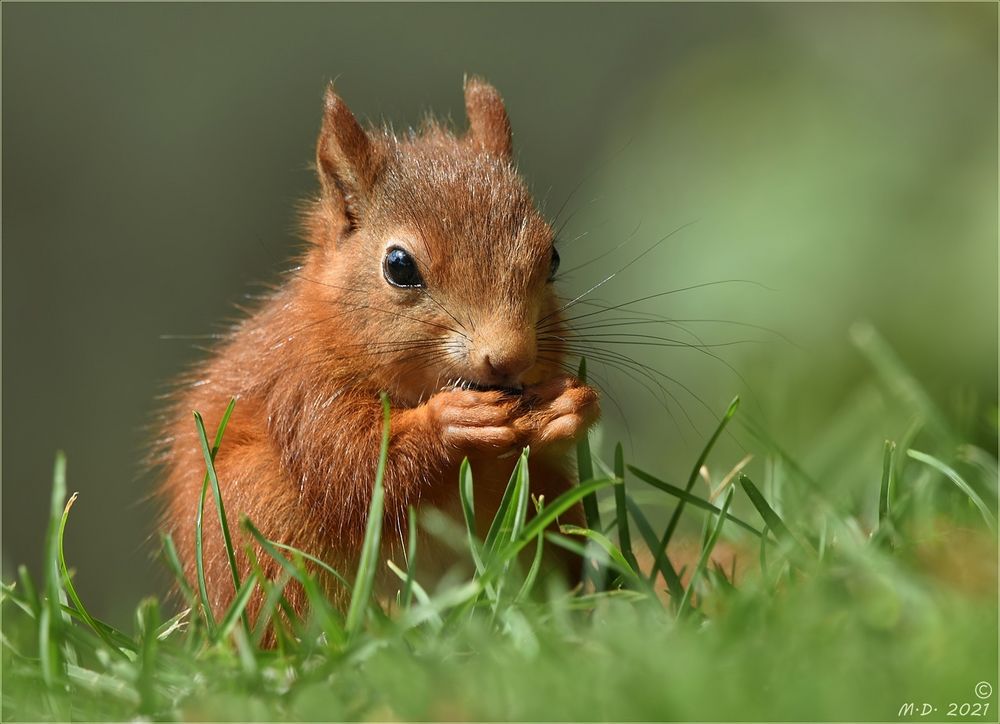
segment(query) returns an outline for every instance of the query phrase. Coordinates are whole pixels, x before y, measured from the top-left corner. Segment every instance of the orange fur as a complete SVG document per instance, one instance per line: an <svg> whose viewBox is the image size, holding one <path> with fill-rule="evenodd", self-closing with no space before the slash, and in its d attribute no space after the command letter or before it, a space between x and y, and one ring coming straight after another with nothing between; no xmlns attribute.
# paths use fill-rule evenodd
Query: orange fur
<svg viewBox="0 0 1000 724"><path fill-rule="evenodd" d="M457 510L457 471L462 458L469 456L476 482L477 515L487 520L496 507L521 446L531 445L532 492L550 500L571 485L565 453L598 416L597 393L563 373L559 349L538 350L536 326L542 320L559 335L559 303L548 280L554 234L536 209L510 158L510 126L498 92L475 78L465 85L471 131L460 137L435 123L402 139L383 129L362 129L341 99L328 88L317 154L321 191L308 207L303 226L309 244L295 273L182 380L165 414L156 462L163 470L164 527L174 536L188 576L194 577L194 525L204 465L190 411L201 411L211 435L231 397L238 400L216 463L231 529L244 514L268 537L311 553L352 574L364 531L381 436L380 390L388 392L392 407L391 440L385 480L385 556L403 544L408 505L432 505L453 513ZM234 594L211 496L205 514L205 568L213 608L220 612ZM405 248L418 264L427 289L400 289L383 277L383 260L390 245ZM239 567L246 576L250 567L237 532ZM302 591L290 591L293 605L303 607ZM330 596L342 602L344 594L330 581ZM269 575L277 569L260 556Z"/></svg>

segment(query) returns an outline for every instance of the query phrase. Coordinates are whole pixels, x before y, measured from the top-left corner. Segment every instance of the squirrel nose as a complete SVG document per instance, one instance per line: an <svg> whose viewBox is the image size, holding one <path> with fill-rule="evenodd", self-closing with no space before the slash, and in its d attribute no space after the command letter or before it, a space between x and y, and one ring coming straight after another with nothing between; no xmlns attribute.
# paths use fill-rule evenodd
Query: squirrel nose
<svg viewBox="0 0 1000 724"><path fill-rule="evenodd" d="M494 355L493 357L486 355L483 360L493 376L511 380L515 378L531 366L531 360L525 355L507 357Z"/></svg>
<svg viewBox="0 0 1000 724"><path fill-rule="evenodd" d="M535 353L533 345L520 345L509 347L497 347L482 351L479 361L480 374L492 384L512 384L517 383L521 375L534 365L535 359Z"/></svg>

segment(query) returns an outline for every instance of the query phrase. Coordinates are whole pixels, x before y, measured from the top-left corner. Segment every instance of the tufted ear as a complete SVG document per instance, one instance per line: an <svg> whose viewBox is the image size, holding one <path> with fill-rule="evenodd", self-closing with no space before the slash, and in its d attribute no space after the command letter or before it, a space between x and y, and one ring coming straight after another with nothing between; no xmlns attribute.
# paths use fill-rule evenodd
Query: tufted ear
<svg viewBox="0 0 1000 724"><path fill-rule="evenodd" d="M512 156L512 134L509 119L500 93L490 84L476 76L467 76L464 85L465 105L470 128L467 137L475 146L488 153L507 159Z"/></svg>
<svg viewBox="0 0 1000 724"><path fill-rule="evenodd" d="M377 156L371 140L345 103L335 92L332 83L327 86L324 101L324 117L317 145L316 160L324 198L335 209L342 213L348 229L354 229L368 202L378 170Z"/></svg>

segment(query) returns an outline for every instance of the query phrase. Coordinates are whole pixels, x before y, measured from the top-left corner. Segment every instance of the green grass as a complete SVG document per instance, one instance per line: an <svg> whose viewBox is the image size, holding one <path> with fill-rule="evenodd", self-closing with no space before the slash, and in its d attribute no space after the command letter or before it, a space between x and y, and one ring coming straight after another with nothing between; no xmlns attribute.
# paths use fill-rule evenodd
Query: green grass
<svg viewBox="0 0 1000 724"><path fill-rule="evenodd" d="M281 565L281 577L267 581L258 566L243 581L233 567L234 604L216 621L208 608L205 580L184 581L171 539L163 538L164 564L176 575L185 609L165 614L154 598L137 604L133 630L114 627L93 617L76 591L63 538L75 495L66 502L66 461L57 458L42 580L36 583L25 568L2 588L2 713L5 720L92 719L502 719L897 720L901 705L929 702L945 720L951 702L990 706L977 720L996 720L996 694L979 700L973 690L981 680L997 687L996 458L969 444L870 328L856 333L859 349L872 360L875 377L830 425L830 430L872 431L872 401L883 411L877 423L899 429L893 440L873 438L863 454L850 436L827 434L810 452L824 473L813 474L731 404L681 487L628 463L619 445L610 466L584 441L576 451L584 481L556 501L532 498L526 451L522 453L490 530L477 532L472 512L476 483L467 465L455 484L464 508L471 575L434 586L413 577L419 538L410 536L406 560L391 561L400 589L390 607L373 595L382 519L381 481L388 443L384 437L363 551L356 571L335 571L354 591L347 611L338 610L322 596L316 574L325 564L278 541L269 541L246 519L238 524L258 545L250 556L271 556ZM729 421L742 422L766 471L759 482L736 472L712 491L699 484L702 467L721 452L712 448ZM589 589L568 592L540 573L546 545L566 548L587 556ZM224 512L213 460L223 439L224 419L211 446L199 416L197 423L207 466L201 501L210 489ZM754 564L738 576L712 561L710 553L725 542ZM291 615L282 590L292 579L303 585L312 609L304 620ZM550 528L561 513L579 502L586 503L588 528ZM681 537L699 541L700 551L682 566L667 546ZM265 593L261 620L252 625L243 611L257 587ZM274 647L260 647L267 621L278 622ZM232 561L234 540L225 521L221 529ZM729 470L736 460L714 460L714 470Z"/></svg>

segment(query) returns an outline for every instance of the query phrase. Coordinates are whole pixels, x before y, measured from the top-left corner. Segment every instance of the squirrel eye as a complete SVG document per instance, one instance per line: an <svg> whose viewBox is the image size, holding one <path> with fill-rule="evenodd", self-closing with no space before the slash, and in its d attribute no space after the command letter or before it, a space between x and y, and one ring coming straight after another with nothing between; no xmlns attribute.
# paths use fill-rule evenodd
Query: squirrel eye
<svg viewBox="0 0 1000 724"><path fill-rule="evenodd" d="M424 282L417 268L416 262L408 252L398 247L392 247L387 251L383 264L383 271L385 279L393 286L404 288L415 288L424 286Z"/></svg>
<svg viewBox="0 0 1000 724"><path fill-rule="evenodd" d="M549 281L553 280L560 266L560 257L557 250L553 245L550 264L549 277Z"/></svg>

